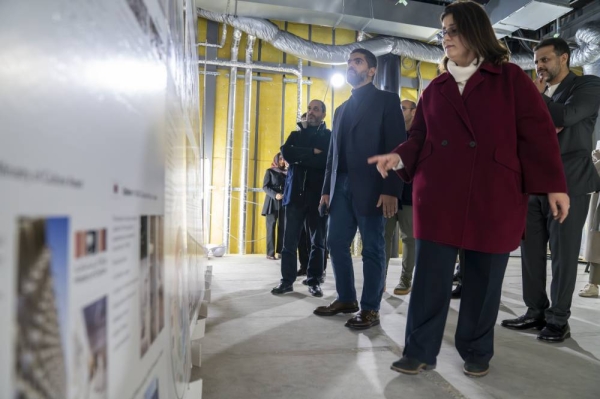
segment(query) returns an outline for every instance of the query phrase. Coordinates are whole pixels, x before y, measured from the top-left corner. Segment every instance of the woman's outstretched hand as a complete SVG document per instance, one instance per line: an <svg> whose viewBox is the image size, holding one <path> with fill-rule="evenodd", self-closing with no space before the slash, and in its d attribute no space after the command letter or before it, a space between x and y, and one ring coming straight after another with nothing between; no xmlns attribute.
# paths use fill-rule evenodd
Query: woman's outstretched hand
<svg viewBox="0 0 600 399"><path fill-rule="evenodd" d="M389 153L391 154L378 155L368 158L368 164L376 164L377 169L383 178L386 178L388 175L388 171L398 166L401 160L400 156L395 153Z"/></svg>

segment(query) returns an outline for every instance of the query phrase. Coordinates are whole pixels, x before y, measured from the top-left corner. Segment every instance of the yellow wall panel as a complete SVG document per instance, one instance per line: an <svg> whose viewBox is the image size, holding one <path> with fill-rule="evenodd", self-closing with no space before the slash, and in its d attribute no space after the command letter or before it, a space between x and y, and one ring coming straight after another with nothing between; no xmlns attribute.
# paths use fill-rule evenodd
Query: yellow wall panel
<svg viewBox="0 0 600 399"><path fill-rule="evenodd" d="M400 94L401 100L408 100L412 101L416 103L418 102L417 95L417 90L415 89L407 88L403 87Z"/></svg>
<svg viewBox="0 0 600 399"><path fill-rule="evenodd" d="M437 64L429 63L425 62L421 62L420 65L421 75L423 79L431 80L438 76L438 68Z"/></svg>
<svg viewBox="0 0 600 399"><path fill-rule="evenodd" d="M282 143L282 134L284 139L296 128L297 92L295 83L283 83L283 75L277 74L260 73L260 76L272 78L273 81L253 82L253 88L249 150L248 186L261 190L264 175ZM219 69L221 75L217 77L212 175L212 184L215 188L211 196L211 227L210 242L218 243L222 242L224 189L225 177L224 172L226 147L229 80L225 75L228 69ZM248 203L246 207L247 222L246 253L266 254L266 224L261 212L266 195L262 191L248 193ZM351 88L348 84L336 89L330 87L327 79L311 78L310 94L307 85L303 85L302 112L305 112L309 99L323 99L327 106L326 124L331 128L334 110L351 96ZM243 138L243 114L244 80L238 80L236 94L236 117L234 133L233 187L241 187L241 149ZM288 31L306 39L311 31L311 39L315 42L331 44L334 34L331 28L288 23ZM283 53L264 42L256 41L253 59L262 62L283 63ZM232 194L230 252L237 253L239 217L239 200L241 193L235 190ZM356 32L337 28L335 32L335 44L346 44L356 41ZM232 31L230 27L225 47L218 51L218 58L229 59ZM345 66L333 66L311 63L312 66L335 70L345 74ZM242 35L238 60L243 61L245 54L246 34ZM206 34L206 23L199 22L199 40L204 41ZM416 95L416 90L403 89L402 97L413 99ZM295 66L297 62L295 57L288 55L285 60L288 65ZM411 70L402 70L404 76L416 76L416 69ZM422 69L424 79L431 79L424 74L431 74L425 65ZM276 25L283 29L285 23L275 20ZM257 98L257 87L260 83L260 94ZM241 68L238 72L241 76L244 72ZM291 80L296 77L287 75ZM205 100L201 96L201 104Z"/></svg>
<svg viewBox="0 0 600 399"><path fill-rule="evenodd" d="M332 39L333 37L332 32L332 28L328 27L324 27L315 25L312 25L311 41L324 44L332 44ZM321 65L320 63L316 65Z"/></svg>
<svg viewBox="0 0 600 399"><path fill-rule="evenodd" d="M345 29L336 29L335 32L335 44L338 45L342 45L356 42L356 40L357 36L355 31L353 31Z"/></svg>

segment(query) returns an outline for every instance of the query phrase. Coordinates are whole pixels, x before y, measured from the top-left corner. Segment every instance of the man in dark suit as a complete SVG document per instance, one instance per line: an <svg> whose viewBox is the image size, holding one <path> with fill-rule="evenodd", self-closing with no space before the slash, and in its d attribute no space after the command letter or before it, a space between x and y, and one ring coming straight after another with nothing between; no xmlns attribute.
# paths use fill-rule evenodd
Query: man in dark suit
<svg viewBox="0 0 600 399"><path fill-rule="evenodd" d="M372 82L377 68L377 59L371 52L358 48L350 54L347 70L347 82L353 86L352 97L335 110L334 124L321 200L321 204L329 208L328 246L336 280L337 299L327 306L318 307L314 313L323 316L357 312L358 308L350 246L358 228L361 234L363 245L363 267L364 283L359 312L345 324L348 328L365 329L379 324L379 310L385 276L385 262L384 217L389 218L396 214L403 184L397 175L384 180L378 173L375 167L368 164L366 159L383 151L388 152L407 139L398 95L376 89Z"/></svg>
<svg viewBox="0 0 600 399"><path fill-rule="evenodd" d="M525 314L515 319L503 320L502 326L514 329L542 328L537 338L546 342L561 342L570 336L568 320L576 281L579 251L591 193L600 191L600 179L594 167L591 156L593 145L593 132L600 105L600 78L588 75L579 77L569 70L570 48L563 39L553 38L542 41L535 48L535 61L538 76L535 83L548 107L557 131L570 199L569 217L561 224L553 219L546 196L531 195L529 199L525 239L521 243L522 261L523 297L528 309ZM552 260L551 304L546 293L546 250L549 241Z"/></svg>
<svg viewBox="0 0 600 399"><path fill-rule="evenodd" d="M301 130L292 132L281 149L282 155L289 165L284 192L283 203L285 210L286 225L284 235L281 263L281 271L282 277L279 284L271 290L272 294L278 295L293 291L293 284L297 277L297 256L298 244L301 232L306 221L311 243L306 282L309 287L309 292L312 296L319 297L323 296L320 284L323 275L327 218L319 215L319 206L320 190L323 184L331 133L326 127L323 121L326 114L325 104L319 100L313 100L308 104L307 125L301 125Z"/></svg>

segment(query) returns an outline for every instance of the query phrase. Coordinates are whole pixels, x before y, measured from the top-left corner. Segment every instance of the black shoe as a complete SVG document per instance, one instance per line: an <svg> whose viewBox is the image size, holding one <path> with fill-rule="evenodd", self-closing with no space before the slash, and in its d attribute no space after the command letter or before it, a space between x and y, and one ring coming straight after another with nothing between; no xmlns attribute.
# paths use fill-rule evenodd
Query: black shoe
<svg viewBox="0 0 600 399"><path fill-rule="evenodd" d="M376 326L380 324L379 312L374 310L361 310L353 317L346 322L345 326L352 329L361 330L370 328Z"/></svg>
<svg viewBox="0 0 600 399"><path fill-rule="evenodd" d="M559 343L570 337L570 328L568 323L562 327L554 324L547 324L542 330L537 337L538 340L540 340L551 343Z"/></svg>
<svg viewBox="0 0 600 399"><path fill-rule="evenodd" d="M419 374L420 370L430 370L435 369L436 365L429 365L418 360L410 358L404 356L399 360L392 364L391 369L404 374L413 375Z"/></svg>
<svg viewBox="0 0 600 399"><path fill-rule="evenodd" d="M546 324L545 320L537 318L530 317L525 314L515 319L509 319L501 321L501 326L512 329L523 330L533 328L542 329Z"/></svg>
<svg viewBox="0 0 600 399"><path fill-rule="evenodd" d="M278 286L274 287L271 291L272 294L277 295L283 294L289 292L293 292L293 286L291 285L285 285L282 283L281 282Z"/></svg>
<svg viewBox="0 0 600 399"><path fill-rule="evenodd" d="M297 276L306 276L307 274L307 269L303 267L301 267L297 272Z"/></svg>
<svg viewBox="0 0 600 399"><path fill-rule="evenodd" d="M316 284L318 285L309 286L308 291L312 296L317 297L322 297L323 295L320 285Z"/></svg>
<svg viewBox="0 0 600 399"><path fill-rule="evenodd" d="M488 374L489 372L489 364L481 364L469 362L465 362L463 369L464 374L470 377L482 377Z"/></svg>
<svg viewBox="0 0 600 399"><path fill-rule="evenodd" d="M451 294L451 296L453 299L457 299L461 298L462 286L463 285L459 283L454 289Z"/></svg>
<svg viewBox="0 0 600 399"><path fill-rule="evenodd" d="M336 299L327 306L320 306L314 310L313 314L320 316L332 316L336 315L340 313L353 313L359 311L358 303L357 301L351 302L341 302Z"/></svg>
<svg viewBox="0 0 600 399"><path fill-rule="evenodd" d="M325 275L324 275L318 279L318 280L320 284L324 284L325 280ZM308 280L307 278L302 281L303 286L304 285L308 285Z"/></svg>

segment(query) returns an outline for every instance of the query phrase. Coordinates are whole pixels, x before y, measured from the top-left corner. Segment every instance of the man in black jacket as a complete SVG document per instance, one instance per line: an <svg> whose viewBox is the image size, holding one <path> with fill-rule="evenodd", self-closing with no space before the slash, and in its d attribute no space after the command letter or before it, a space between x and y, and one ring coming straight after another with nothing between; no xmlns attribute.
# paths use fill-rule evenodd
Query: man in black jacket
<svg viewBox="0 0 600 399"><path fill-rule="evenodd" d="M319 201L323 183L331 133L325 126L323 120L326 114L325 104L319 100L312 100L308 106L306 128L300 123L300 130L292 132L281 149L282 155L290 165L288 171L284 193L283 203L286 214L286 224L281 264L281 270L282 278L279 285L272 289L272 294L282 294L293 291L293 284L297 276L297 259L296 254L301 231L306 220L311 242L311 248L307 271L307 284L311 295L318 297L323 296L319 281L322 277L324 264L325 241L327 218L319 216Z"/></svg>
<svg viewBox="0 0 600 399"><path fill-rule="evenodd" d="M502 321L502 326L514 329L543 328L536 338L546 342L561 342L570 336L569 318L572 299L576 283L578 260L582 236L582 230L586 219L591 193L600 191L600 178L592 162L593 133L600 105L600 78L591 75L577 76L569 70L570 48L562 38L552 38L540 42L535 48L535 61L538 76L535 83L544 99L556 127L570 200L569 215L562 224L555 220L549 208L547 196L530 195L529 199L525 239L521 242L523 291L524 301L528 308L525 314L517 318ZM549 301L546 291L546 255L549 241L552 260L552 278Z"/></svg>
<svg viewBox="0 0 600 399"><path fill-rule="evenodd" d="M361 234L363 246L363 271L364 281L359 312L345 324L348 328L365 329L379 324L379 311L385 277L385 246L384 233L385 219L397 214L398 200L402 194L403 183L397 174L391 174L384 180L373 165L368 165L367 158L377 154L390 152L406 139L406 135L399 96L393 93L378 90L372 83L377 68L377 59L371 52L358 48L350 54L347 70L347 80L353 87L351 98L336 109L331 143L329 151L321 202L329 207L328 245L336 282L337 299L327 306L318 307L313 313L322 316L327 316L358 311L352 259L350 253L350 246L358 228Z"/></svg>

